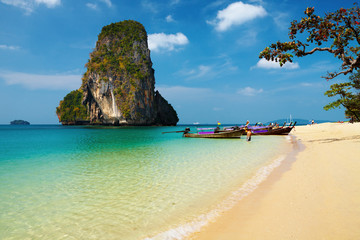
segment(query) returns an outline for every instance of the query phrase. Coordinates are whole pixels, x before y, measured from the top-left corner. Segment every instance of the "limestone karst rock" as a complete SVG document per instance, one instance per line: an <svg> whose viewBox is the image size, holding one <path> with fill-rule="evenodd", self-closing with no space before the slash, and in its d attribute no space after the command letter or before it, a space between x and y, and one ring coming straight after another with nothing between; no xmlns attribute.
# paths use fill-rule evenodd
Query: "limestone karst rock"
<svg viewBox="0 0 360 240"><path fill-rule="evenodd" d="M91 124L114 125L176 125L179 119L176 112L170 104L162 97L158 91L155 92L155 80L147 40L147 34L144 27L140 23L130 20L120 22L111 24L104 27L98 37L95 50L90 54L90 59L86 65L87 70L82 79L82 85L76 93L76 96L81 95L81 103L74 101L74 104L66 102L64 98L57 109L57 113L60 121L64 124ZM86 110L86 116L77 113L83 106Z"/></svg>

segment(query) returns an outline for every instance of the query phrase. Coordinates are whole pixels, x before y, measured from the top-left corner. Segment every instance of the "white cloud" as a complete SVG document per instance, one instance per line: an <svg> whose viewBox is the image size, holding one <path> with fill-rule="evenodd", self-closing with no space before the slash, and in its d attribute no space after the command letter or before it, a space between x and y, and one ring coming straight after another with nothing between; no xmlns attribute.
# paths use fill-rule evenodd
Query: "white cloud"
<svg viewBox="0 0 360 240"><path fill-rule="evenodd" d="M213 75L214 73L212 72L212 68L213 67L204 65L200 65L195 69L193 69L186 72L183 72L184 75L188 76L187 80L194 79L198 79L207 76Z"/></svg>
<svg viewBox="0 0 360 240"><path fill-rule="evenodd" d="M61 0L36 0L34 1L38 4L44 4L49 8L53 8L61 4Z"/></svg>
<svg viewBox="0 0 360 240"><path fill-rule="evenodd" d="M305 82L304 82L300 84L301 86L306 87L310 87L314 86L314 84Z"/></svg>
<svg viewBox="0 0 360 240"><path fill-rule="evenodd" d="M22 9L26 11L26 14L31 14L34 10L37 7L42 4L49 8L55 8L55 7L60 5L61 4L61 0L0 0L0 2L4 3L5 4L10 5L21 8Z"/></svg>
<svg viewBox="0 0 360 240"><path fill-rule="evenodd" d="M208 22L208 24L214 25L217 31L222 32L228 30L230 27L243 24L249 21L259 17L263 17L267 15L266 10L262 6L258 6L244 3L240 1L228 5L225 9L218 11L217 16L214 20Z"/></svg>
<svg viewBox="0 0 360 240"><path fill-rule="evenodd" d="M229 59L226 55L222 55L222 56L217 57L215 62L214 62L210 65L201 64L195 67L185 67L176 73L178 75L186 80L193 80L208 81L212 79L223 79L228 76L234 74L234 72L238 71L238 66L234 66L232 63L231 59Z"/></svg>
<svg viewBox="0 0 360 240"><path fill-rule="evenodd" d="M21 48L17 46L5 45L0 45L0 49L7 50L17 50Z"/></svg>
<svg viewBox="0 0 360 240"><path fill-rule="evenodd" d="M297 63L291 63L289 62L285 63L281 68L279 62L271 61L267 61L267 60L263 58L259 60L256 65L251 68L252 69L256 68L269 69L278 69L282 68L287 69L297 69L299 68L299 64Z"/></svg>
<svg viewBox="0 0 360 240"><path fill-rule="evenodd" d="M242 95L249 96L254 96L263 92L263 89L256 89L249 87L244 87L246 88L238 89L237 93Z"/></svg>
<svg viewBox="0 0 360 240"><path fill-rule="evenodd" d="M273 19L277 27L281 29L282 30L287 30L290 25L290 17L288 13L285 13L277 12L272 14L273 15Z"/></svg>
<svg viewBox="0 0 360 240"><path fill-rule="evenodd" d="M320 82L315 80L313 83L305 82L295 84L285 85L282 86L277 88L272 89L268 91L269 93L276 94L279 92L288 92L295 89L298 90L302 88L310 88L313 90L318 91L315 89L321 89L321 91L326 91L328 88L326 81L320 80Z"/></svg>
<svg viewBox="0 0 360 240"><path fill-rule="evenodd" d="M171 0L170 5L175 5L180 3L180 0Z"/></svg>
<svg viewBox="0 0 360 240"><path fill-rule="evenodd" d="M3 79L7 85L20 85L26 88L34 90L37 89L63 90L71 90L79 88L81 85L81 75L47 75L33 74L17 72L0 72L0 79Z"/></svg>
<svg viewBox="0 0 360 240"><path fill-rule="evenodd" d="M98 10L98 8L97 4L90 3L86 3L86 6L91 9L96 10Z"/></svg>
<svg viewBox="0 0 360 240"><path fill-rule="evenodd" d="M148 0L142 0L141 4L144 9L153 13L157 13L160 11L158 10L159 8L158 4L154 3L155 2L151 2Z"/></svg>
<svg viewBox="0 0 360 240"><path fill-rule="evenodd" d="M157 34L149 34L148 37L149 48L150 50L156 52L160 52L161 50L170 51L174 51L176 47L185 45L189 43L188 39L183 33L171 34L159 33L155 33Z"/></svg>
<svg viewBox="0 0 360 240"><path fill-rule="evenodd" d="M173 15L169 15L166 17L166 21L169 22L174 22L174 20L172 16Z"/></svg>
<svg viewBox="0 0 360 240"><path fill-rule="evenodd" d="M112 3L111 0L99 0L102 2L106 4L109 8L112 7Z"/></svg>
<svg viewBox="0 0 360 240"><path fill-rule="evenodd" d="M241 35L237 41L237 45L238 44L242 46L252 46L256 44L257 42L257 32L253 30L246 30L248 31L244 31L242 37Z"/></svg>
<svg viewBox="0 0 360 240"><path fill-rule="evenodd" d="M321 88L326 87L326 82L325 84L322 80L321 82L313 82L311 83L307 82L303 82L299 84L299 87L303 87L308 88L306 87L317 88Z"/></svg>
<svg viewBox="0 0 360 240"><path fill-rule="evenodd" d="M100 9L98 4L96 3L92 3L88 2L90 3L86 3L86 6L91 9L94 10L98 10ZM107 5L107 7L111 8L113 5L111 1L112 0L98 0L98 2L101 2Z"/></svg>

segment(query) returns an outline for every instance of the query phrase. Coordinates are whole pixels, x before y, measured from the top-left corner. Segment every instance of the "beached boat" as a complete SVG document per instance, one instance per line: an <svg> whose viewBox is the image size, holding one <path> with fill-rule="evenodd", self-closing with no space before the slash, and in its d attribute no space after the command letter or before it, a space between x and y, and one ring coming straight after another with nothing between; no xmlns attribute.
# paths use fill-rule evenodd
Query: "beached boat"
<svg viewBox="0 0 360 240"><path fill-rule="evenodd" d="M250 135L288 135L295 126L296 122L293 126L284 127L268 126L241 126L225 127L221 131L219 127L215 128L197 128L197 132L191 132L190 128L185 128L185 130L178 131L164 132L162 133L183 133L183 137L198 138L241 138L242 135L247 135L247 132L250 130L252 134Z"/></svg>
<svg viewBox="0 0 360 240"><path fill-rule="evenodd" d="M217 127L218 128L197 128L197 132L191 132L190 128L185 128L185 130L178 131L162 132L165 133L183 133L183 137L196 138L240 138L242 134L243 135L246 134L246 130L242 128L225 128L221 130Z"/></svg>
<svg viewBox="0 0 360 240"><path fill-rule="evenodd" d="M296 122L291 126L292 125L285 127L279 127L263 129L252 129L252 135L285 135L289 134L294 127L295 127L296 123Z"/></svg>
<svg viewBox="0 0 360 240"><path fill-rule="evenodd" d="M191 129L186 128L184 132L183 135L184 137L199 138L241 138L241 135L246 135L246 133L244 129L228 130L223 130L217 131L213 129L215 128L201 129L197 129L199 130L195 133L191 133L190 130ZM187 129L189 130L187 131L186 131Z"/></svg>

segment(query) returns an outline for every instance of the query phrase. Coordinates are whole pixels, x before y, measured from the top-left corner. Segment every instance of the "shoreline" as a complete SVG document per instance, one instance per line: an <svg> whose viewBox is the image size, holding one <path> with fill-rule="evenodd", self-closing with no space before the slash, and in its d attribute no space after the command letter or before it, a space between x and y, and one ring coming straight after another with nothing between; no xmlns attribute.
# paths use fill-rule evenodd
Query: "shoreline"
<svg viewBox="0 0 360 240"><path fill-rule="evenodd" d="M283 148L276 155L272 156L270 160L263 164L257 169L252 172L251 177L241 184L237 189L233 191L218 203L209 211L200 215L188 222L157 234L153 236L148 236L143 240L168 239L187 239L208 226L210 224L220 218L224 213L228 212L238 204L245 198L250 195L264 182L266 182L268 177L273 174L273 172L280 168L287 159L298 152L299 145L293 136L285 140L285 136L282 136L286 142Z"/></svg>
<svg viewBox="0 0 360 240"><path fill-rule="evenodd" d="M360 123L351 124L345 123L326 123L304 126L297 126L291 135L296 137L294 149L286 159L251 194L238 202L235 207L228 211L187 239L227 240L252 239L360 239L360 233L360 175L358 171L360 167L360 130Z"/></svg>

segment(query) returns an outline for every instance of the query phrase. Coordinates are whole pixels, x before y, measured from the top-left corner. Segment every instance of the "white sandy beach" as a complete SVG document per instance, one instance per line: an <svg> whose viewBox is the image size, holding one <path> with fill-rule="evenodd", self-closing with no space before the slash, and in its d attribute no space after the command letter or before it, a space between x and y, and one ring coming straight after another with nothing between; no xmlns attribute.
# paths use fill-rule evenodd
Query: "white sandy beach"
<svg viewBox="0 0 360 240"><path fill-rule="evenodd" d="M239 202L236 207L226 213L194 235L190 239L222 240L255 239L272 239L276 240L285 239L313 240L322 239L360 239L360 123L351 124L347 123L324 123L311 126L297 126L292 133L300 141L301 149L294 157L290 157L277 169L251 194Z"/></svg>

